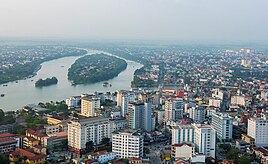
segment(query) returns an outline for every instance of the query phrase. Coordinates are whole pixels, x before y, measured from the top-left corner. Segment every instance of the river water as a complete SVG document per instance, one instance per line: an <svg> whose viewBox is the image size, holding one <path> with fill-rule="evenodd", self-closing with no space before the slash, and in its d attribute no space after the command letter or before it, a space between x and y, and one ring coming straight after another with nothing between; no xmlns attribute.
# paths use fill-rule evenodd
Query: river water
<svg viewBox="0 0 268 164"><path fill-rule="evenodd" d="M3 109L5 111L11 111L19 109L28 104L38 104L39 102L60 101L65 99L71 96L76 96L80 95L84 93L92 93L96 91L100 92L113 92L117 90L126 89L131 89L131 82L133 78L134 71L143 66L136 62L126 60L127 64L128 64L127 69L122 72L116 77L107 81L112 84L112 87L103 87L103 82L91 84L80 85L72 86L70 80L69 82L67 78L68 70L78 57L75 57L66 57L46 62L43 63L41 68L34 77L23 80L19 80L16 84L16 82L5 83L9 86L0 85L0 94L5 94L5 96L0 98L0 109ZM58 85L53 85L41 88L35 88L35 81L41 78L43 79L53 76L57 77L58 81ZM98 53L99 51L88 50L88 54Z"/></svg>

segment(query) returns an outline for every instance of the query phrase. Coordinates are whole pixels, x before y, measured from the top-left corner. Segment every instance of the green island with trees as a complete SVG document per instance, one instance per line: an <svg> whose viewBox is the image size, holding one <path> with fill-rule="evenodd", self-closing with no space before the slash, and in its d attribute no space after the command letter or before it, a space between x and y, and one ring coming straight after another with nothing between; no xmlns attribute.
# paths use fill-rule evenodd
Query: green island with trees
<svg viewBox="0 0 268 164"><path fill-rule="evenodd" d="M111 79L117 76L121 72L127 68L127 64L125 60L117 58L117 57L106 55L102 53L103 54L95 54L82 57L75 61L75 63L69 68L68 75L68 79L74 84L81 84L94 83L103 81Z"/></svg>
<svg viewBox="0 0 268 164"><path fill-rule="evenodd" d="M43 80L44 79L38 79L40 80L36 81L35 86L37 87L41 87L46 86L53 85L58 83L58 79L55 77L51 77L53 78L47 78Z"/></svg>
<svg viewBox="0 0 268 164"><path fill-rule="evenodd" d="M84 55L88 52L86 50L74 49L69 50L71 51L61 52L51 52L51 54L52 55L48 56L23 64L16 64L8 69L4 71L1 71L0 69L0 84L2 84L14 81L19 80L35 75L37 71L41 68L41 64L47 61L49 61L64 57L73 56L77 56Z"/></svg>

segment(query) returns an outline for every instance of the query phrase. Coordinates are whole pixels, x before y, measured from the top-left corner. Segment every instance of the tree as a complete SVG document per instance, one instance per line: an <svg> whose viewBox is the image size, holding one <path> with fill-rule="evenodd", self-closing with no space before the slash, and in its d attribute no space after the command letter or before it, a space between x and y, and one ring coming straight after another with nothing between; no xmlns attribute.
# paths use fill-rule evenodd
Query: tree
<svg viewBox="0 0 268 164"><path fill-rule="evenodd" d="M9 162L9 161L6 155L2 153L0 153L0 163L3 164L8 164Z"/></svg>
<svg viewBox="0 0 268 164"><path fill-rule="evenodd" d="M227 159L234 160L238 159L238 155L240 151L238 149L234 148L230 149L225 155L225 156Z"/></svg>
<svg viewBox="0 0 268 164"><path fill-rule="evenodd" d="M250 162L249 158L246 156L241 156L238 160L238 164L249 164Z"/></svg>
<svg viewBox="0 0 268 164"><path fill-rule="evenodd" d="M110 141L110 139L108 138L103 138L101 142L101 143L105 145L109 145Z"/></svg>
<svg viewBox="0 0 268 164"><path fill-rule="evenodd" d="M86 151L88 152L93 150L93 141L90 141L86 142Z"/></svg>
<svg viewBox="0 0 268 164"><path fill-rule="evenodd" d="M0 111L0 120L2 120L4 118L5 114L3 110L1 108Z"/></svg>

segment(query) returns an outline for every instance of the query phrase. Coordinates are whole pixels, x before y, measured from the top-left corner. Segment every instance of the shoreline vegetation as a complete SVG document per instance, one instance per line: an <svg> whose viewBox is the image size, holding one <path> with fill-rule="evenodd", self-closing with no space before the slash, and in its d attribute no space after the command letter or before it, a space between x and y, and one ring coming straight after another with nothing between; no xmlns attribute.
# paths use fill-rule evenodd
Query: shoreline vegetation
<svg viewBox="0 0 268 164"><path fill-rule="evenodd" d="M94 83L108 80L113 78L123 71L127 68L127 64L125 60L117 58L118 57L111 56L101 53L99 54L87 55L76 60L74 64L69 68L68 73L68 80L72 81L73 85Z"/></svg>
<svg viewBox="0 0 268 164"><path fill-rule="evenodd" d="M35 87L41 87L53 85L58 83L58 79L55 77L51 77L53 78L47 78L43 80L44 79L39 79L37 82L36 80Z"/></svg>
<svg viewBox="0 0 268 164"><path fill-rule="evenodd" d="M0 72L0 84L4 84L6 83L24 79L29 78L30 78L36 75L37 71L41 68L41 64L47 61L49 61L57 59L64 57L73 56L78 56L87 54L87 51L85 50L78 49L68 52L58 52L50 56L44 57L46 58L41 58L37 60L24 64L19 64L12 67L11 67L3 72Z"/></svg>

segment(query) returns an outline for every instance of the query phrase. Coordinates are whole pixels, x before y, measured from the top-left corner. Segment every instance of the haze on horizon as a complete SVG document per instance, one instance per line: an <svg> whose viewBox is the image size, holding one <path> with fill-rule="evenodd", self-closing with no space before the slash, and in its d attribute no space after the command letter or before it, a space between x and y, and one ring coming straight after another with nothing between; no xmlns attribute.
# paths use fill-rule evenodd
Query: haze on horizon
<svg viewBox="0 0 268 164"><path fill-rule="evenodd" d="M38 37L45 38L50 37L69 38L92 39L142 39L189 40L224 40L247 41L268 41L268 30L267 12L268 0L0 0L0 38L7 37Z"/></svg>

